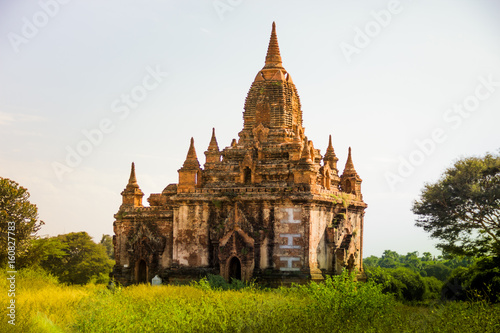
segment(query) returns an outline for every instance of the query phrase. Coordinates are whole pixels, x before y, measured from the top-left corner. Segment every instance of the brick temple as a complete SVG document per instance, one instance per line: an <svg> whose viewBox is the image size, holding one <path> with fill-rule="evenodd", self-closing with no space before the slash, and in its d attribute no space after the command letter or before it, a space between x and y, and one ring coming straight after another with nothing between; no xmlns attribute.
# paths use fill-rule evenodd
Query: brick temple
<svg viewBox="0 0 500 333"><path fill-rule="evenodd" d="M220 150L214 129L205 153L205 164L201 167L192 138L183 166L178 171L179 183L166 186L161 193L149 195L149 207L142 205L143 194L137 182L133 162L129 182L122 193L123 200L114 222L115 267L113 273L116 280L125 285L150 281L156 274L166 282L196 279L208 274L219 274L227 279L255 280L266 285L274 285L323 280L326 274L338 274L344 269L362 274L363 217L366 206L361 195L361 179L354 168L350 148L343 172L339 177L336 155L331 140L323 156L305 134L299 95L290 75L283 67L274 22L264 66L257 74L246 98L243 115L243 128L229 146Z"/></svg>

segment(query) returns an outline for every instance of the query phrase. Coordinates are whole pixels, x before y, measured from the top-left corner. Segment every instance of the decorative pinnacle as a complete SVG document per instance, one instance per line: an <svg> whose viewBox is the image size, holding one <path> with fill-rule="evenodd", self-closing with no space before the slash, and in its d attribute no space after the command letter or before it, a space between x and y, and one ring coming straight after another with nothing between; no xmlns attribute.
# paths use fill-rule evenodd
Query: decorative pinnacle
<svg viewBox="0 0 500 333"><path fill-rule="evenodd" d="M194 138L192 137L190 141L190 146L188 151L187 158L185 159L190 159L197 158L195 149L194 144Z"/></svg>
<svg viewBox="0 0 500 333"><path fill-rule="evenodd" d="M134 162L132 162L131 169L131 171L128 184L127 186L137 187L138 188L139 186L137 182L136 176L135 173L135 166Z"/></svg>
<svg viewBox="0 0 500 333"><path fill-rule="evenodd" d="M213 128L211 140L209 144L208 151L215 151L219 152L219 149L215 134L215 128Z"/></svg>
<svg viewBox="0 0 500 333"><path fill-rule="evenodd" d="M304 137L303 146L303 148L301 154L301 158L307 163L312 163L312 158L310 152L310 148L309 146L307 137Z"/></svg>
<svg viewBox="0 0 500 333"><path fill-rule="evenodd" d="M276 30L276 26L275 22L273 22L272 27L272 31L269 44L264 68L283 68L282 65L282 59L281 59Z"/></svg>
<svg viewBox="0 0 500 333"><path fill-rule="evenodd" d="M328 147L325 154L323 158L323 161L329 165L332 170L334 170L338 171L337 168L336 164L338 160L338 158L336 157L332 143L332 139L330 134L329 138L329 142Z"/></svg>
<svg viewBox="0 0 500 333"><path fill-rule="evenodd" d="M351 152L351 147L349 147L348 153L348 157L346 163L343 173L343 175L354 174L358 175L355 169L352 161Z"/></svg>
<svg viewBox="0 0 500 333"><path fill-rule="evenodd" d="M334 151L332 144L332 138L330 134L329 137L329 144L326 152L329 153L333 153Z"/></svg>
<svg viewBox="0 0 500 333"><path fill-rule="evenodd" d="M199 168L200 166L199 162L198 161L194 145L194 138L192 137L190 142L190 146L187 155L186 159L183 165L183 168Z"/></svg>

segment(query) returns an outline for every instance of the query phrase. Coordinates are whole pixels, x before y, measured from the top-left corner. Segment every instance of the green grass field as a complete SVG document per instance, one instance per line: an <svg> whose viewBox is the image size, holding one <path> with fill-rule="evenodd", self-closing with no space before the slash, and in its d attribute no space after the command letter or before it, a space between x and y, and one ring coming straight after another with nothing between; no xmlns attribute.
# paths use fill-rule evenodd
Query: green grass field
<svg viewBox="0 0 500 333"><path fill-rule="evenodd" d="M368 283L356 283L346 276L333 277L322 284L312 284L305 286L267 290L249 287L238 290L214 290L206 280L189 286L156 286L141 285L116 289L112 292L102 285L70 286L61 285L54 279L38 272L29 270L18 273L16 284L16 327L7 323L9 319L5 314L6 306L2 306L4 314L0 326L0 332L267 332L277 332L500 332L500 305L490 305L485 302L452 302L427 306L408 306L395 301L392 297L381 293L378 286ZM6 277L2 274L2 304L8 304Z"/></svg>

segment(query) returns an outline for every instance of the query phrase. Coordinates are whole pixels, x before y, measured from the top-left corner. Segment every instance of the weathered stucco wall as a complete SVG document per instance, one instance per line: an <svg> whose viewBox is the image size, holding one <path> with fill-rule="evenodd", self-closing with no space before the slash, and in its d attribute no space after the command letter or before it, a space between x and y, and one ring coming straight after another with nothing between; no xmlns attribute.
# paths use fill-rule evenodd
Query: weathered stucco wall
<svg viewBox="0 0 500 333"><path fill-rule="evenodd" d="M208 205L198 204L181 204L178 208L174 209L173 238L173 263L183 266L194 267L206 267L209 263L209 237L208 218L209 216Z"/></svg>

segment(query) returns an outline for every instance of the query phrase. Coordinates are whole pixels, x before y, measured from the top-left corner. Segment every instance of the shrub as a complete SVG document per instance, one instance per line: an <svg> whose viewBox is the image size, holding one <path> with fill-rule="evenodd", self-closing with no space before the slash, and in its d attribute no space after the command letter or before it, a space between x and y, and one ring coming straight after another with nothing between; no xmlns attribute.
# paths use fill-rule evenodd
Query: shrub
<svg viewBox="0 0 500 333"><path fill-rule="evenodd" d="M452 271L452 269L448 267L441 263L438 263L434 264L428 265L422 270L425 272L426 276L430 277L432 276L442 281L445 281L450 275Z"/></svg>
<svg viewBox="0 0 500 333"><path fill-rule="evenodd" d="M382 286L382 292L392 294L399 300L404 301L422 301L426 290L426 286L423 279L419 274L408 268L402 267L391 269L387 269L377 267L367 270L368 281L372 281Z"/></svg>
<svg viewBox="0 0 500 333"><path fill-rule="evenodd" d="M442 288L442 298L448 300L485 299L491 302L496 303L500 301L500 258L496 257L486 257L479 260L471 266L466 268L460 267L454 270L451 275Z"/></svg>
<svg viewBox="0 0 500 333"><path fill-rule="evenodd" d="M425 300L426 299L439 299L441 294L441 290L444 283L436 278L436 277L433 276L429 277L423 277L423 280L425 285L426 291L424 295Z"/></svg>

